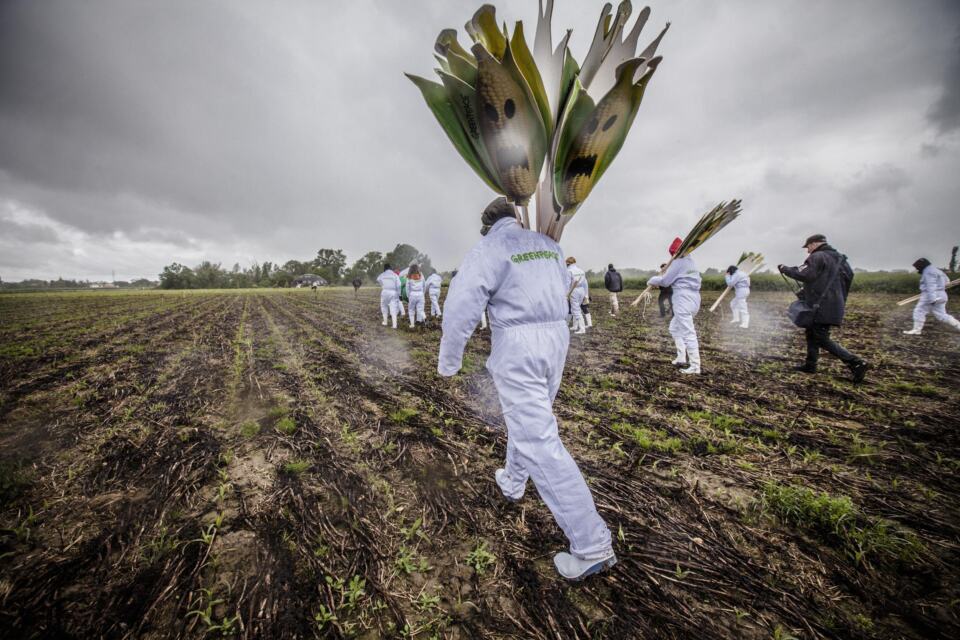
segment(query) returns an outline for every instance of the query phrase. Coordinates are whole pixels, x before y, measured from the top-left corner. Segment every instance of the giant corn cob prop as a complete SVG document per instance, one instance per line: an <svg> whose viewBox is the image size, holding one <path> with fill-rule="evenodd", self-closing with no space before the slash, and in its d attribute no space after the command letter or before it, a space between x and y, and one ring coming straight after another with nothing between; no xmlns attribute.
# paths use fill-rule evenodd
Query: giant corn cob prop
<svg viewBox="0 0 960 640"><path fill-rule="evenodd" d="M646 88L661 59L654 54L669 25L638 57L636 51L640 33L651 11L643 8L626 37L623 32L633 9L630 0L622 0L614 16L610 3L604 6L590 47L581 67L568 50L569 30L555 49L552 43L553 0L541 1L533 53L526 43L522 21L517 21L512 32L498 26L493 5L482 5L465 27L473 43L469 51L458 42L456 30L446 29L439 34L435 46L440 83L406 74L420 89L431 111L463 159L488 186L520 207L525 227L532 228L527 205L535 198L535 229L559 241L564 226L578 210L620 150L633 123Z"/></svg>
<svg viewBox="0 0 960 640"><path fill-rule="evenodd" d="M701 218L684 239L677 251L665 266L661 273L666 272L673 260L687 256L713 236L720 230L740 215L740 200L732 200L728 202L722 202L706 213ZM647 292L653 289L652 285L647 287L630 305L636 306Z"/></svg>
<svg viewBox="0 0 960 640"><path fill-rule="evenodd" d="M763 266L763 258L762 254L749 252L743 252L740 258L736 265L738 270L744 272L749 276L759 269ZM719 304L732 289L728 285L714 303L709 310L711 313L715 311Z"/></svg>

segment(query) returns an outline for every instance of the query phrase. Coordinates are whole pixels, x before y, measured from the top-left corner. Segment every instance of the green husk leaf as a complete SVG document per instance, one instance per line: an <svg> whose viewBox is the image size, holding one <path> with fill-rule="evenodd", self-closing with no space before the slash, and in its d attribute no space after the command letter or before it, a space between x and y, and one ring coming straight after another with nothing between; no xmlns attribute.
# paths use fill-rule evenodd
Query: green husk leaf
<svg viewBox="0 0 960 640"><path fill-rule="evenodd" d="M464 26L475 42L480 42L497 60L502 60L506 47L506 39L498 26L495 14L496 9L493 5L485 4L478 9L471 20Z"/></svg>
<svg viewBox="0 0 960 640"><path fill-rule="evenodd" d="M494 191L502 192L491 172L484 163L466 128L460 115L454 107L447 86L410 74L405 74L421 91L427 104L453 145L468 164ZM441 77L453 77L441 72Z"/></svg>
<svg viewBox="0 0 960 640"><path fill-rule="evenodd" d="M515 26L514 32L507 51L507 56L512 56L517 68L522 75L532 96L539 110L548 139L552 134L554 125L548 98L540 72L525 40L522 22L518 21Z"/></svg>

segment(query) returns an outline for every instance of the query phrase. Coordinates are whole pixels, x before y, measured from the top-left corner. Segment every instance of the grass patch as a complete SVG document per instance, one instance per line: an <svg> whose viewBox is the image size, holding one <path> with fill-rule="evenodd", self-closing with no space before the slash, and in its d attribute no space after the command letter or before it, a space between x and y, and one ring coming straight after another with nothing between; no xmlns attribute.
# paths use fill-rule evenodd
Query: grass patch
<svg viewBox="0 0 960 640"><path fill-rule="evenodd" d="M911 395L934 398L942 397L940 390L933 385L926 383L919 384L905 381L891 383L886 387L891 391L907 393Z"/></svg>
<svg viewBox="0 0 960 640"><path fill-rule="evenodd" d="M388 416L392 422L400 424L405 424L412 418L418 414L418 410L408 407L402 407L392 412Z"/></svg>
<svg viewBox="0 0 960 640"><path fill-rule="evenodd" d="M286 416L277 421L275 426L278 431L286 435L291 435L296 432L297 426L293 418Z"/></svg>
<svg viewBox="0 0 960 640"><path fill-rule="evenodd" d="M261 429L260 425L255 421L247 421L242 424L240 428L241 435L246 438L251 438L259 434Z"/></svg>
<svg viewBox="0 0 960 640"><path fill-rule="evenodd" d="M713 413L709 411L687 411L686 414L690 419L696 422L705 421L711 426L717 429L726 430L736 427L743 426L744 422L743 419Z"/></svg>
<svg viewBox="0 0 960 640"><path fill-rule="evenodd" d="M887 520L869 517L861 513L848 496L834 496L797 485L783 485L772 481L764 484L758 503L760 511L813 534L829 544L836 545L857 564L866 563L873 557L912 563L919 559L924 550L923 545L914 534Z"/></svg>
<svg viewBox="0 0 960 640"><path fill-rule="evenodd" d="M665 431L634 426L627 423L617 422L609 426L615 432L630 439L641 449L645 451L654 451L666 453L674 453L682 449L683 443L679 438L669 437Z"/></svg>
<svg viewBox="0 0 960 640"><path fill-rule="evenodd" d="M298 475L308 470L312 465L311 461L301 460L294 460L283 464L283 471L292 475Z"/></svg>

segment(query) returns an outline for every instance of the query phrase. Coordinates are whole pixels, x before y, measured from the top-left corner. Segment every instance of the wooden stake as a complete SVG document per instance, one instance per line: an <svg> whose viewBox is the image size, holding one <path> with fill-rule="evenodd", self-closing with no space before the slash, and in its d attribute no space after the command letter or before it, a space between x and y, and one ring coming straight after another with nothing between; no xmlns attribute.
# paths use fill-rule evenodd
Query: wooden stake
<svg viewBox="0 0 960 640"><path fill-rule="evenodd" d="M922 295L923 294L919 294L897 302L897 305L900 306L919 300ZM960 284L960 279L956 279L947 283L944 288L950 288Z"/></svg>

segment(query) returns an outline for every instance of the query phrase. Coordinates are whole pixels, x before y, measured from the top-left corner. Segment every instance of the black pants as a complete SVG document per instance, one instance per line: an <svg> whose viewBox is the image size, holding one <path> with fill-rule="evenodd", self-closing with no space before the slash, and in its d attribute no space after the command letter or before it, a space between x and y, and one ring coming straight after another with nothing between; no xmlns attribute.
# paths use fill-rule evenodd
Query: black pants
<svg viewBox="0 0 960 640"><path fill-rule="evenodd" d="M821 348L833 355L849 366L857 365L861 360L830 338L831 325L823 324L815 324L806 329L807 354L806 365L816 366Z"/></svg>
<svg viewBox="0 0 960 640"><path fill-rule="evenodd" d="M672 315L672 288L665 288L661 287L658 299L659 312L661 318L666 317L669 311Z"/></svg>

